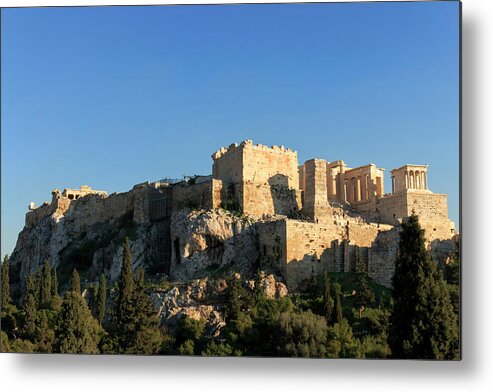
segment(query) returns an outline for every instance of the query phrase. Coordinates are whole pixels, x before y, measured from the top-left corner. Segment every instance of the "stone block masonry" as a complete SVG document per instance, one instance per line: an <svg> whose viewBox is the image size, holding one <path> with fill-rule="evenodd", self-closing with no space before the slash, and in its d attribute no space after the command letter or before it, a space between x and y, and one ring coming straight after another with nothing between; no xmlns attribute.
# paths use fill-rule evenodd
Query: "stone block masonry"
<svg viewBox="0 0 493 392"><path fill-rule="evenodd" d="M390 285L398 246L399 224L413 214L418 215L427 243L436 261L445 260L456 252L457 235L453 222L448 219L447 195L430 192L427 176L429 166L407 164L391 171L392 193L384 194L384 170L371 163L351 169L343 160L328 161L317 157L299 165L297 152L283 146L264 146L248 140L220 149L213 154L212 175L195 177L179 182L162 181L138 184L129 192L110 194L84 186L79 189L54 190L51 204L47 202L35 209L33 202L26 216L26 229L34 228L39 224L48 224L45 218L69 222L73 236L88 230L91 226L118 220L125 214L133 213L133 224L153 226L155 254L167 273L173 271L173 259L178 265L178 258L193 257L186 252L187 245L172 241L173 216L182 216L177 212L211 211L226 219L216 209L228 209L228 213L255 222L255 241L251 231L245 244L256 244L250 253L258 255L261 266L283 276L291 289L298 290L316 273L353 271L357 257L367 265L370 276L383 285ZM207 237L204 241L202 252L209 246L212 255L220 254L218 242ZM235 234L232 229L230 248L232 253ZM243 249L242 258L248 259L248 249Z"/></svg>

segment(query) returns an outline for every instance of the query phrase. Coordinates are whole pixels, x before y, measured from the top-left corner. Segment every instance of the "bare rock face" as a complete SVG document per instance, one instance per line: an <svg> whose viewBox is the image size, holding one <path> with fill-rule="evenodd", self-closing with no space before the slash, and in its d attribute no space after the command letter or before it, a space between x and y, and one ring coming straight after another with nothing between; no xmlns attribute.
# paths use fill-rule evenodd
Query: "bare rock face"
<svg viewBox="0 0 493 392"><path fill-rule="evenodd" d="M287 286L282 282L282 278L276 276L272 274L267 274L261 270L260 281L260 286L263 292L267 298L272 299L276 299L287 296L289 293ZM254 288L256 283L254 279L246 281L246 285L252 289Z"/></svg>
<svg viewBox="0 0 493 392"><path fill-rule="evenodd" d="M151 294L151 298L158 312L160 319L168 326L172 328L176 326L177 322L182 318L186 316L196 320L203 319L206 323L207 333L211 336L217 335L222 327L225 326L225 322L219 310L222 305L215 295L208 296L207 293L210 292L209 283L207 279L193 281L187 284L176 286L169 290L156 290Z"/></svg>
<svg viewBox="0 0 493 392"><path fill-rule="evenodd" d="M196 320L204 320L206 324L206 331L209 336L217 336L225 324L223 313L225 301L227 300L228 281L224 278L212 279L205 278L191 281L187 283L180 283L169 289L156 289L151 294L151 298L162 322L171 328L175 327L180 319L186 316ZM262 272L260 281L261 287L266 296L271 299L277 299L288 295L288 290L285 284L271 274L266 274ZM247 288L252 289L255 287L255 280L247 280L242 282ZM235 279L242 279L238 273L234 274Z"/></svg>
<svg viewBox="0 0 493 392"><path fill-rule="evenodd" d="M223 210L191 211L186 208L173 214L171 222L171 239L173 247L171 275L173 279L184 280L193 279L207 276L216 271L225 270L236 271L242 274L251 274L259 256L258 245L255 227L255 220L249 217L241 216L236 216L227 211Z"/></svg>
<svg viewBox="0 0 493 392"><path fill-rule="evenodd" d="M16 294L23 288L28 275L39 270L45 259L57 270L62 291L74 268L83 273L85 279L96 282L102 270L110 281L115 281L120 273L123 255L123 240L126 236L130 237L134 269L152 262L155 258L157 234L155 225L150 223L136 224L133 219L135 191L125 193L112 195L106 198L99 195L90 195L82 197L67 204L57 204L55 198L53 203L40 208L44 214L37 217L35 221L29 221L19 235L15 248L11 256L11 264L16 273L12 285Z"/></svg>

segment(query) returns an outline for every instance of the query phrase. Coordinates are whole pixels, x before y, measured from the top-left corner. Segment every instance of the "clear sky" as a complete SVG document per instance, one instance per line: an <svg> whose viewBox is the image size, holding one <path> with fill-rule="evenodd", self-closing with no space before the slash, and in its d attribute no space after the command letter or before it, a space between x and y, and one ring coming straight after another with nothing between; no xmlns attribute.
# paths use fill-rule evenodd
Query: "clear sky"
<svg viewBox="0 0 493 392"><path fill-rule="evenodd" d="M1 253L12 253L30 201L50 201L52 188L77 187L84 184L110 192L122 192L143 181L184 175L211 174L211 154L220 147L251 138L255 143L284 145L298 151L300 163L314 157L330 160L343 159L351 168L371 162L386 169L385 191L390 192L390 170L406 163L429 164L429 188L436 193L448 193L450 218L459 224L459 4L454 1L432 2L130 7L2 9L1 23L2 65L1 104Z"/></svg>

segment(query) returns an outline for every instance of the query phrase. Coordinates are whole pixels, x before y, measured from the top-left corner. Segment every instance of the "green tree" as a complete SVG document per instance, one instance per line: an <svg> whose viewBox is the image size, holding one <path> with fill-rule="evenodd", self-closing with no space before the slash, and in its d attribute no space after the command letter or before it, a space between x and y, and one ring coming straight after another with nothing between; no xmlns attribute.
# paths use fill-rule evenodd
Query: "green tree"
<svg viewBox="0 0 493 392"><path fill-rule="evenodd" d="M327 273L324 274L323 285L323 314L326 320L327 324L329 324L331 320L332 313L333 303L330 292L330 282L329 277Z"/></svg>
<svg viewBox="0 0 493 392"><path fill-rule="evenodd" d="M347 319L342 319L341 321L328 328L328 333L327 356L330 358L362 358L364 355L361 349L361 345L358 339L353 337L352 329Z"/></svg>
<svg viewBox="0 0 493 392"><path fill-rule="evenodd" d="M399 251L395 264L395 270L393 278L393 291L394 307L391 315L390 324L389 343L393 358L433 359L452 359L458 357L458 336L457 321L445 283L425 247L424 233L419 224L417 216L413 215L407 221L402 224L402 230L400 234Z"/></svg>
<svg viewBox="0 0 493 392"><path fill-rule="evenodd" d="M99 285L97 293L96 304L96 317L100 324L101 325L105 315L106 307L107 288L106 283L106 279L104 274L103 272L100 276Z"/></svg>
<svg viewBox="0 0 493 392"><path fill-rule="evenodd" d="M63 353L80 353L93 354L98 353L98 344L101 337L102 330L98 323L93 317L83 297L74 291L70 291L65 294L56 328L56 344L55 342L56 351Z"/></svg>
<svg viewBox="0 0 493 392"><path fill-rule="evenodd" d="M4 309L7 307L10 301L10 292L9 269L9 259L7 255L4 258L1 268L1 308Z"/></svg>
<svg viewBox="0 0 493 392"><path fill-rule="evenodd" d="M139 267L137 271L136 272L136 286L140 289L144 289L145 285L145 273L143 267Z"/></svg>
<svg viewBox="0 0 493 392"><path fill-rule="evenodd" d="M77 295L81 295L81 291L80 278L78 273L76 269L74 269L72 273L71 284L71 291Z"/></svg>
<svg viewBox="0 0 493 392"><path fill-rule="evenodd" d="M10 344L8 336L3 330L0 330L0 352L2 353L6 353L11 351L10 346Z"/></svg>
<svg viewBox="0 0 493 392"><path fill-rule="evenodd" d="M375 301L375 294L371 287L369 283L369 279L366 265L361 260L359 255L359 251L357 249L356 256L355 268L353 276L353 280L356 286L356 290L355 303L359 310L359 316L361 319L361 314L364 308Z"/></svg>
<svg viewBox="0 0 493 392"><path fill-rule="evenodd" d="M293 357L324 357L326 352L327 326L325 319L321 316L314 314L310 311L298 313L292 312L285 312L280 314L279 321L279 334L278 336L279 342L277 346L278 355Z"/></svg>
<svg viewBox="0 0 493 392"><path fill-rule="evenodd" d="M52 297L59 295L58 290L58 279L57 275L56 268L53 268L51 271L51 293Z"/></svg>
<svg viewBox="0 0 493 392"><path fill-rule="evenodd" d="M255 276L254 282L253 299L253 305L257 304L258 302L264 298L264 292L262 286L262 282L263 272L259 269L257 269Z"/></svg>
<svg viewBox="0 0 493 392"><path fill-rule="evenodd" d="M23 303L25 303L28 295L32 295L35 304L35 308L37 308L39 303L39 294L38 285L39 283L38 274L34 273L30 273L27 278L26 281L26 285L23 299Z"/></svg>
<svg viewBox="0 0 493 392"><path fill-rule="evenodd" d="M52 278L51 271L51 267L46 259L42 267L41 274L39 292L39 299L40 307L44 308L48 307L51 301L52 297L52 288L51 282Z"/></svg>
<svg viewBox="0 0 493 392"><path fill-rule="evenodd" d="M38 352L49 353L53 352L52 348L55 336L54 335L54 330L50 327L48 318L46 310L40 310L38 320L36 327L36 334L35 338L36 350Z"/></svg>
<svg viewBox="0 0 493 392"><path fill-rule="evenodd" d="M36 323L37 311L36 302L34 296L30 293L28 293L25 298L23 306L24 316L24 325L22 329L24 336L29 339L33 339L35 335L36 329Z"/></svg>
<svg viewBox="0 0 493 392"><path fill-rule="evenodd" d="M343 315L341 301L341 287L338 283L334 284L334 307L331 319L331 324L339 324L341 323L343 319Z"/></svg>
<svg viewBox="0 0 493 392"><path fill-rule="evenodd" d="M222 357L225 356L241 356L241 351L233 348L232 346L226 343L222 342L218 344L214 341L211 341L202 352L201 355L204 356Z"/></svg>
<svg viewBox="0 0 493 392"><path fill-rule="evenodd" d="M149 297L145 291L143 285L144 283L142 278L134 282L131 261L132 257L128 238L125 238L124 246L122 270L118 282L118 292L115 305L114 316L112 322L112 326L116 344L112 348L113 352L126 353L153 354L158 352L161 346L162 342L161 334L158 328L158 321L156 311Z"/></svg>
<svg viewBox="0 0 493 392"><path fill-rule="evenodd" d="M157 354L161 347L163 339L162 338L161 332L158 327L159 322L156 311L148 295L139 284L139 285L134 293L135 324L135 328L131 335L130 345L127 348L126 353L145 354Z"/></svg>
<svg viewBox="0 0 493 392"><path fill-rule="evenodd" d="M309 289L309 293L312 299L316 299L319 295L319 289L316 275L314 270L312 266L311 276L310 278Z"/></svg>
<svg viewBox="0 0 493 392"><path fill-rule="evenodd" d="M116 334L118 337L120 349L121 348L125 350L131 345L131 335L135 329L135 316L136 310L134 306L134 282L131 261L132 256L128 237L125 237L122 268L118 282L118 292L115 305L113 322Z"/></svg>
<svg viewBox="0 0 493 392"><path fill-rule="evenodd" d="M240 280L236 276L232 276L229 280L229 284L226 304L225 311L225 315L226 321L237 319L241 311L242 303L241 297L242 295L242 289Z"/></svg>

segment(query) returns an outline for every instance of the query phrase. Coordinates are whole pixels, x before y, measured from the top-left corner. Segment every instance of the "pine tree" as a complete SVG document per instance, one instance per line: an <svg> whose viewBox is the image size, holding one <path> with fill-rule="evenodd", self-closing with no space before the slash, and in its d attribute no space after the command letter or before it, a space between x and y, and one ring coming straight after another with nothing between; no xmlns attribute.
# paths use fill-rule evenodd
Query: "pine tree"
<svg viewBox="0 0 493 392"><path fill-rule="evenodd" d="M343 318L342 308L340 296L341 294L341 288L339 284L334 284L334 308L333 310L331 324L339 324L342 322Z"/></svg>
<svg viewBox="0 0 493 392"><path fill-rule="evenodd" d="M39 289L40 290L39 299L40 307L46 308L49 304L52 298L51 279L51 268L47 260L45 260L41 272L40 286Z"/></svg>
<svg viewBox="0 0 493 392"><path fill-rule="evenodd" d="M332 313L332 301L330 291L330 282L327 272L325 275L324 273L323 288L324 292L323 293L323 313L325 317L327 324L329 324L331 319Z"/></svg>
<svg viewBox="0 0 493 392"><path fill-rule="evenodd" d="M454 359L458 354L458 333L457 322L446 286L430 256L425 247L424 233L419 224L417 216L413 215L407 221L402 224L402 230L400 234L399 251L395 264L395 270L393 278L393 292L394 306L390 320L389 344L394 358L433 359Z"/></svg>
<svg viewBox="0 0 493 392"><path fill-rule="evenodd" d="M74 269L72 274L71 285L71 291L77 295L80 295L81 293L80 278L78 273L76 269Z"/></svg>
<svg viewBox="0 0 493 392"><path fill-rule="evenodd" d="M106 279L104 274L103 272L100 276L99 285L97 294L96 305L97 306L96 313L96 317L100 324L101 325L104 318L106 307L106 298L107 294Z"/></svg>
<svg viewBox="0 0 493 392"><path fill-rule="evenodd" d="M1 308L4 309L7 307L10 302L10 292L9 269L9 259L7 255L4 258L1 269Z"/></svg>
<svg viewBox="0 0 493 392"><path fill-rule="evenodd" d="M58 290L58 280L57 275L56 268L53 268L51 271L51 293L52 297L59 295Z"/></svg>

